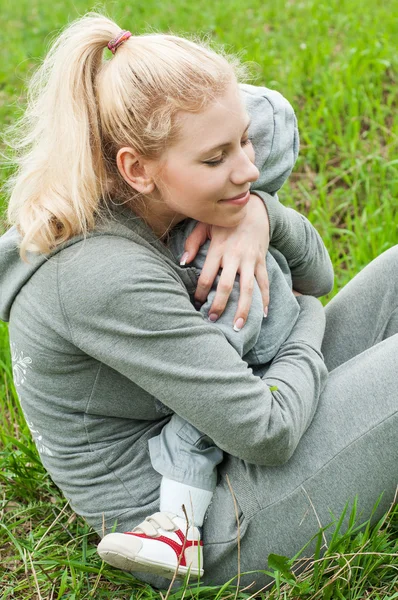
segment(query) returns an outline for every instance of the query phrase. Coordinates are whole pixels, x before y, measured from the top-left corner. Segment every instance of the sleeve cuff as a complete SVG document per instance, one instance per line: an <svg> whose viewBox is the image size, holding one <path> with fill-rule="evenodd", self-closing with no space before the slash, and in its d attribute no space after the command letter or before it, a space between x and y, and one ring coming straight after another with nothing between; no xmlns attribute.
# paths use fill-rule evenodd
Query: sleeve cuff
<svg viewBox="0 0 398 600"><path fill-rule="evenodd" d="M316 298L312 296L303 296L296 297L296 299L300 307L300 312L299 317L288 339L289 342L303 342L320 351L324 335L326 320L324 309L320 301Z"/></svg>
<svg viewBox="0 0 398 600"><path fill-rule="evenodd" d="M270 231L270 241L271 241L281 219L281 215L283 208L278 199L277 195L273 196L265 192L255 190L251 190L251 193L257 195L263 202L266 208L268 214Z"/></svg>

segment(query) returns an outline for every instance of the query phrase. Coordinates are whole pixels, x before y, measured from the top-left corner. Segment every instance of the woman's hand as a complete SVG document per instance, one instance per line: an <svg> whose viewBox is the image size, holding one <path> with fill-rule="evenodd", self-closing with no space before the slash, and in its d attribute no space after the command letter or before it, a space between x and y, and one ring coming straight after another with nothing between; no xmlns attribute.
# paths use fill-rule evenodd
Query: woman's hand
<svg viewBox="0 0 398 600"><path fill-rule="evenodd" d="M200 223L195 228L186 241L183 258L189 263L196 255L200 246L209 238L211 241L206 260L199 278L195 295L195 303L204 304L220 267L222 270L215 297L209 312L209 317L213 314L218 317L223 313L234 284L236 274L240 273L240 295L238 307L233 324L241 329L246 322L251 305L254 281L255 276L262 295L265 317L268 313L269 295L269 287L265 259L269 243L269 224L268 215L263 202L258 196L251 194L245 218L235 228L228 228ZM244 321L237 322L240 318Z"/></svg>

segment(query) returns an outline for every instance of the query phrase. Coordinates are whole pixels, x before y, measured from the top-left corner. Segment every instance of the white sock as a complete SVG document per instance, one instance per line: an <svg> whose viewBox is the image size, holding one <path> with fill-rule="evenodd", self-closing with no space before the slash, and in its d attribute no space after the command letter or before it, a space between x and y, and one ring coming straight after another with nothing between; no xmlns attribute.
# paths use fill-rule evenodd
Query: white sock
<svg viewBox="0 0 398 600"><path fill-rule="evenodd" d="M163 477L161 482L160 493L160 511L171 512L185 519L185 515L181 505L184 505L188 516L189 522L198 527L202 526L205 514L214 492L191 486Z"/></svg>

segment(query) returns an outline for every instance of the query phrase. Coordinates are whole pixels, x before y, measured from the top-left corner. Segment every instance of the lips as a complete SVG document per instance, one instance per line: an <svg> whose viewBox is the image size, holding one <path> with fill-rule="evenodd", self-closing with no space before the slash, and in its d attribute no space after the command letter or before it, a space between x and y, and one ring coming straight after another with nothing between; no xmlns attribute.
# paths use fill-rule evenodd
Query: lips
<svg viewBox="0 0 398 600"><path fill-rule="evenodd" d="M222 199L221 201L228 201L237 200L243 198L247 195L248 191L247 189L246 191L237 196L226 199Z"/></svg>

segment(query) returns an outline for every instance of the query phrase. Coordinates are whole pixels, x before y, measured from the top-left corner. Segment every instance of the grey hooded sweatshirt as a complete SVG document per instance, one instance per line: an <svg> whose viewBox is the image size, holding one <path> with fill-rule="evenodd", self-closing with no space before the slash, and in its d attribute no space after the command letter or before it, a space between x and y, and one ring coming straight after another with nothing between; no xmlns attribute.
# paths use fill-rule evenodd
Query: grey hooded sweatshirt
<svg viewBox="0 0 398 600"><path fill-rule="evenodd" d="M117 520L117 530L127 530L158 509L160 476L151 466L147 440L158 434L174 412L209 436L231 461L229 472L238 498L244 506L246 464L275 465L288 461L312 419L328 374L320 350L326 320L321 303L313 296L326 293L332 288L333 274L330 259L319 236L307 219L281 204L274 194L294 163L295 116L289 103L276 91L242 85L242 93L252 120L250 131L261 176L253 187L264 201L269 215L271 245L285 257L290 269L294 288L308 295L294 299L300 310L295 325L285 324L290 331L270 365L250 368L217 327L207 321L192 303L199 272L196 267L184 267L146 224L129 210L115 207L114 216L84 239L75 237L48 256L29 256L29 264L22 262L18 251L19 235L13 227L0 240L0 318L9 323L14 380L22 408L45 467L75 509L100 533L108 532ZM264 178L275 183L269 194L261 191ZM292 292L288 286L278 302L291 302ZM225 511L225 520L235 523L234 509Z"/></svg>

